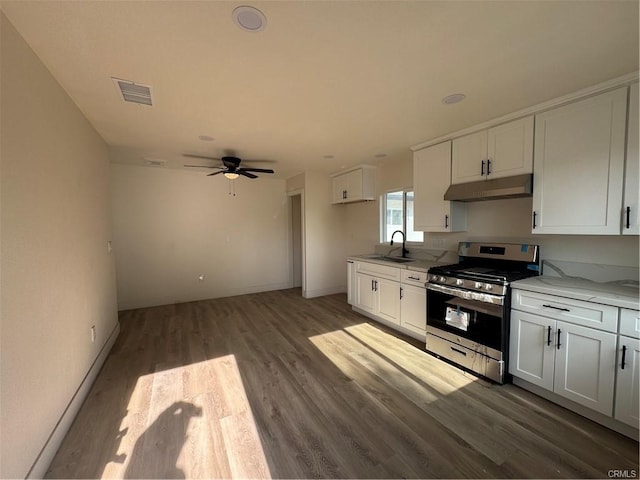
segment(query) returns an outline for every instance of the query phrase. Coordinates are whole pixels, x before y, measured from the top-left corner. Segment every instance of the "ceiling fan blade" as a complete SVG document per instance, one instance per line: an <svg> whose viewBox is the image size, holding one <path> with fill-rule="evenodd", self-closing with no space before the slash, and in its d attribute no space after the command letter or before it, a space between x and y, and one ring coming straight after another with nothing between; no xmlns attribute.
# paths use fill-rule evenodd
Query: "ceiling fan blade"
<svg viewBox="0 0 640 480"><path fill-rule="evenodd" d="M258 178L258 176L251 173L247 172L243 169L238 169L235 173L239 174L237 175L242 175L253 179Z"/></svg>
<svg viewBox="0 0 640 480"><path fill-rule="evenodd" d="M208 174L207 176L211 176L223 173L225 173L225 171L221 170L219 170L219 171Z"/></svg>
<svg viewBox="0 0 640 480"><path fill-rule="evenodd" d="M198 165L183 165L184 167L188 167L205 168L212 168L223 169L223 167L216 166Z"/></svg>
<svg viewBox="0 0 640 480"><path fill-rule="evenodd" d="M251 172L268 173L273 174L275 170L269 169L255 168L251 168L247 167L247 168L242 167L238 170L242 170L246 172Z"/></svg>

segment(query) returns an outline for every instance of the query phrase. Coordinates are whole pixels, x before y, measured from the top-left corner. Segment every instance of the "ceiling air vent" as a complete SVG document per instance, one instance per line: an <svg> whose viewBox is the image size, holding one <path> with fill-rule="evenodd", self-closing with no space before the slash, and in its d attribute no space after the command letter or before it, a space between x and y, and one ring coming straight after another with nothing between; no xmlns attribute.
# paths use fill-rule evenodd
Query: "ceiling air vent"
<svg viewBox="0 0 640 480"><path fill-rule="evenodd" d="M152 91L151 86L120 79L112 77L112 78L123 101L152 106Z"/></svg>

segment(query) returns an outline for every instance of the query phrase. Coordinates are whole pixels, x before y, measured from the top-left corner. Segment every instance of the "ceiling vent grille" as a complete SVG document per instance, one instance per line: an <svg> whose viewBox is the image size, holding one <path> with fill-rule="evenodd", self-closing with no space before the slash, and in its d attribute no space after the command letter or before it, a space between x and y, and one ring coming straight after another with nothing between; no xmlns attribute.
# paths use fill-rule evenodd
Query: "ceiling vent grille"
<svg viewBox="0 0 640 480"><path fill-rule="evenodd" d="M145 105L152 106L153 103L152 98L152 87L150 86L137 83L112 77L120 96L123 101Z"/></svg>

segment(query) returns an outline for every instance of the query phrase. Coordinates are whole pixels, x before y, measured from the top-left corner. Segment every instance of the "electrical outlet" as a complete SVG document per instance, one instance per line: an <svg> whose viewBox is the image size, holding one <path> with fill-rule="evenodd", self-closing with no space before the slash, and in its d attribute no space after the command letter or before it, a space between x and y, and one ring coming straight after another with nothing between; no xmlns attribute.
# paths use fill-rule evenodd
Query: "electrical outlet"
<svg viewBox="0 0 640 480"><path fill-rule="evenodd" d="M113 249L112 242L113 241L107 241L107 249L108 253L111 253Z"/></svg>
<svg viewBox="0 0 640 480"><path fill-rule="evenodd" d="M95 343L96 339L96 330L95 325L93 325L90 330L91 334L91 339L92 343Z"/></svg>

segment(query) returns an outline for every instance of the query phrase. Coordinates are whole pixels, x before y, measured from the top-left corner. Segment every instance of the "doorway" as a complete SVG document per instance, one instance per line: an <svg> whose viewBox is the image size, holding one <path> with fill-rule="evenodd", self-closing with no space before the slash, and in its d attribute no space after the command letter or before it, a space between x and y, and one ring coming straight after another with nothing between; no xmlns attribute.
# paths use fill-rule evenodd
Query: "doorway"
<svg viewBox="0 0 640 480"><path fill-rule="evenodd" d="M297 288L301 287L304 293L304 272L303 223L303 193L299 191L289 193L290 221L290 259L292 287Z"/></svg>

